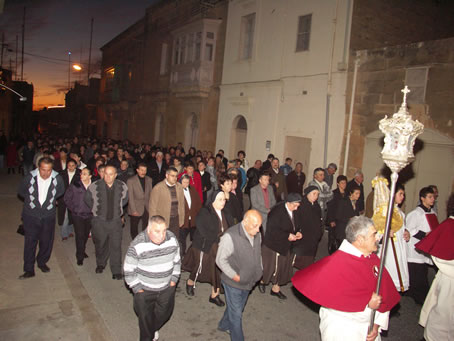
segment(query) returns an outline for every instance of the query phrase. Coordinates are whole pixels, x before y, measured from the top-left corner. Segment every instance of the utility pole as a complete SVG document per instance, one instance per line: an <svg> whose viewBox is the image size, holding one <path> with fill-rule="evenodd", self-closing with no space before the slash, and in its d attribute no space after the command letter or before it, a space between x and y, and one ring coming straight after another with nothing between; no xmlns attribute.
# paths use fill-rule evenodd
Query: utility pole
<svg viewBox="0 0 454 341"><path fill-rule="evenodd" d="M89 82L90 78L91 56L92 45L93 31L93 26L94 20L95 19L91 18L91 29L90 38L89 53L87 77L87 83L88 87L90 84Z"/></svg>
<svg viewBox="0 0 454 341"><path fill-rule="evenodd" d="M3 64L4 48L5 46L4 39L5 41L4 32L2 32L1 50L1 59L0 68L3 68Z"/></svg>
<svg viewBox="0 0 454 341"><path fill-rule="evenodd" d="M25 27L25 21L26 7L24 6L23 18L22 29L22 52L21 69L21 81L23 81L24 57L24 45Z"/></svg>
<svg viewBox="0 0 454 341"><path fill-rule="evenodd" d="M18 79L18 35L16 35L16 46L15 51L16 49L15 64L15 78L16 82Z"/></svg>
<svg viewBox="0 0 454 341"><path fill-rule="evenodd" d="M71 87L70 74L71 76L71 53L69 50L68 55L68 92L70 91Z"/></svg>

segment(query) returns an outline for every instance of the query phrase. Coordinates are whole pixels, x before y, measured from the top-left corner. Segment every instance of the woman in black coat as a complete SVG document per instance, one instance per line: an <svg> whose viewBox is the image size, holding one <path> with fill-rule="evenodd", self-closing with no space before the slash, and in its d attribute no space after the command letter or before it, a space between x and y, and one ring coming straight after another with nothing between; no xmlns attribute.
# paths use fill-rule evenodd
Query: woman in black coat
<svg viewBox="0 0 454 341"><path fill-rule="evenodd" d="M302 203L298 210L302 216L301 232L303 236L302 239L294 243L293 249L296 256L294 266L298 269L303 269L313 263L316 255L318 244L323 233L322 224L321 208L317 200L320 192L317 186L309 186L304 191L304 196L302 200Z"/></svg>
<svg viewBox="0 0 454 341"><path fill-rule="evenodd" d="M196 230L192 244L185 257L183 263L183 269L191 273L186 284L186 291L189 296L193 296L195 283L197 280L201 282L209 282L212 286L212 292L208 301L219 306L223 306L226 304L219 298L221 284L220 277L220 271L215 262L219 242L221 237L226 229L233 225L233 218L224 210L225 202L225 196L223 191L215 191L208 199L207 203L199 212L196 219Z"/></svg>
<svg viewBox="0 0 454 341"><path fill-rule="evenodd" d="M347 197L346 187L348 182L347 177L343 175L339 175L337 178L337 188L333 192L333 199L327 203L327 223L329 227L328 246L328 251L330 255L337 250L339 246L336 240L335 235L336 217L338 205L341 200Z"/></svg>
<svg viewBox="0 0 454 341"><path fill-rule="evenodd" d="M339 201L336 214L335 223L335 237L338 245L340 245L345 238L345 230L348 223L351 218L355 216L359 216L360 212L356 204L361 192L360 187L352 185L349 189L349 197L343 199Z"/></svg>

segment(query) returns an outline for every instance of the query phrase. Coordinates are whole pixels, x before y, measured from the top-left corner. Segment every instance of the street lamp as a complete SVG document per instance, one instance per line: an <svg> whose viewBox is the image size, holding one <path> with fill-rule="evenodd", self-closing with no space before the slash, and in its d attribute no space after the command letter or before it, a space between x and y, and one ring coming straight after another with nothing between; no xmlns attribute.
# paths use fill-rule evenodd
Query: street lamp
<svg viewBox="0 0 454 341"><path fill-rule="evenodd" d="M0 88L5 88L9 90L14 93L20 97L19 100L23 102L27 101L27 98L14 90L3 84L0 84Z"/></svg>

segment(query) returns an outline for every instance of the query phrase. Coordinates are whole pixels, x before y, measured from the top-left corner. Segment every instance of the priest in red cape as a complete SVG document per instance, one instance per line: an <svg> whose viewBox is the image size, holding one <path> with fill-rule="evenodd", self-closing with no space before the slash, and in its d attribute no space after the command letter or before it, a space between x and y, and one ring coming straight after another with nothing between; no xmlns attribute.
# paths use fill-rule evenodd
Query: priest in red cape
<svg viewBox="0 0 454 341"><path fill-rule="evenodd" d="M389 312L399 301L400 297L388 272L384 269L379 295L375 294L380 264L380 260L374 252L377 251L378 243L377 232L371 219L363 216L358 216L350 219L346 229L346 238L335 253L296 273L292 279L294 287L304 295L321 306L320 311L320 329L322 341L348 341L380 340L380 330L388 330ZM368 334L369 323L372 309L376 309L374 329Z"/></svg>
<svg viewBox="0 0 454 341"><path fill-rule="evenodd" d="M448 204L447 212L449 217L437 227L427 234L427 236L414 246L415 248L427 254L431 255L433 261L438 268L438 271L432 284L421 311L419 324L425 327L424 334L425 340L429 341L450 340L454 340L454 194L451 194Z"/></svg>

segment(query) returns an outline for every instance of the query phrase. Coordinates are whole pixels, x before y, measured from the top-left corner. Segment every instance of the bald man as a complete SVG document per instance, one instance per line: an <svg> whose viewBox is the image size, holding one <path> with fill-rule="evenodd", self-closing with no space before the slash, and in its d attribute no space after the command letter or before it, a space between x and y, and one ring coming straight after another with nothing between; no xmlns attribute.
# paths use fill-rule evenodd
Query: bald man
<svg viewBox="0 0 454 341"><path fill-rule="evenodd" d="M250 210L245 213L242 222L229 228L221 238L216 258L216 263L222 272L221 277L221 282L224 288L226 300L226 309L223 317L218 325L218 330L230 333L231 340L240 341L244 340L242 325L242 314L249 294L255 284L259 281L263 274L261 254L261 234L258 233L262 222L261 214L256 210Z"/></svg>

